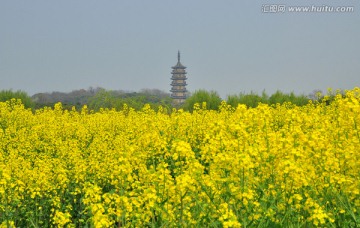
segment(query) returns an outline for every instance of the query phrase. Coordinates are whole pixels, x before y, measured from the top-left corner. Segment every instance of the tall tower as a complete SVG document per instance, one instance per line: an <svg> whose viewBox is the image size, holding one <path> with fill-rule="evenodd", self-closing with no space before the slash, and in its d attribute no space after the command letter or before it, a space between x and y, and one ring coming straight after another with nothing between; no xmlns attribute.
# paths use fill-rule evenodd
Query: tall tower
<svg viewBox="0 0 360 228"><path fill-rule="evenodd" d="M178 61L176 65L172 67L172 75L171 79L172 81L171 85L172 87L170 91L171 93L171 98L173 98L173 101L174 105L179 105L183 104L186 99L187 92L186 87L187 83L186 82L187 77L186 76L186 70L185 72L186 67L181 64L180 59L180 53L178 50Z"/></svg>

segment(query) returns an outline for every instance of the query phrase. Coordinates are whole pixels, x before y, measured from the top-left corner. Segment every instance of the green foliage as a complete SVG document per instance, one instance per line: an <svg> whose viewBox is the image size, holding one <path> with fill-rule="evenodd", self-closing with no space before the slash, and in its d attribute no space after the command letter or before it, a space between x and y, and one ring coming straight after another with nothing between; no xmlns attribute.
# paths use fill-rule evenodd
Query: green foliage
<svg viewBox="0 0 360 228"><path fill-rule="evenodd" d="M252 92L249 94L241 93L238 95L229 95L227 99L227 103L232 106L235 107L239 104L244 104L248 106L249 107L255 107L260 103L268 103L268 95L263 91L262 95L260 97L259 95Z"/></svg>
<svg viewBox="0 0 360 228"><path fill-rule="evenodd" d="M305 105L308 103L309 99L305 95L301 95L297 96L292 92L290 94L286 94L278 90L274 94L270 96L269 100L269 104L275 104L279 103L281 104L286 102L290 102L296 105L300 106Z"/></svg>
<svg viewBox="0 0 360 228"><path fill-rule="evenodd" d="M313 95L314 99L312 99L320 103L323 102L325 102L326 105L330 105L335 99L337 95L342 95L340 96L345 97L345 91L339 89L335 90L328 88L327 92L328 93L324 94L320 91L314 91L317 93Z"/></svg>
<svg viewBox="0 0 360 228"><path fill-rule="evenodd" d="M100 91L99 91L96 95L89 99L89 103L88 104L89 108L97 111L101 108L118 108L122 106L122 105L121 101L116 99L116 97L111 91L107 91L104 89Z"/></svg>
<svg viewBox="0 0 360 228"><path fill-rule="evenodd" d="M249 94L241 93L238 95L229 95L227 98L227 103L234 107L235 107L239 104L244 104L248 107L254 107L258 106L259 103L262 103L271 105L278 104L282 104L286 102L291 102L291 103L299 106L306 105L309 101L310 99L304 95L296 95L292 92L288 94L282 92L278 90L273 94L270 97L263 91L261 96L252 92Z"/></svg>
<svg viewBox="0 0 360 228"><path fill-rule="evenodd" d="M26 107L31 107L37 109L47 106L52 108L56 103L61 102L64 109L71 110L74 106L78 111L86 104L90 110L98 111L102 108L107 109L112 109L121 110L125 104L130 108L137 110L141 110L145 104L149 104L151 108L157 110L160 106L169 112L173 109L172 100L169 94L156 89L144 89L139 92L127 92L120 90L106 90L102 88L90 88L87 90L75 90L69 93L54 92L50 93L40 93L36 94L30 98L23 92L2 91L0 95L2 100L7 100L13 97L20 98ZM237 107L238 104L244 104L248 107L257 107L259 103L262 103L271 105L280 103L289 102L299 106L306 105L310 100L321 101L326 97L327 103L331 103L335 96L340 91L328 91L328 96L324 96L320 92L316 91L308 97L304 95L295 95L293 92L289 93L285 93L278 90L270 96L264 91L260 95L253 92L247 93L240 93L237 95L228 95L226 102L233 107ZM184 104L179 107L192 112L196 103L202 106L206 103L206 109L218 110L222 100L216 91L197 90L192 96L188 97Z"/></svg>
<svg viewBox="0 0 360 228"><path fill-rule="evenodd" d="M53 107L56 103L61 102L63 106L64 109L71 110L73 106L74 107L78 110L80 110L84 105L89 103L88 102L89 98L94 96L95 94L101 90L101 88L93 88L91 87L87 90L82 89L78 90L75 90L69 93L60 92L44 93L39 93L32 96L32 98L35 103L35 108L38 109L45 107Z"/></svg>
<svg viewBox="0 0 360 228"><path fill-rule="evenodd" d="M1 91L0 92L0 102L2 102L10 100L13 98L18 99L20 99L23 104L24 104L25 108L34 108L34 104L31 98L26 92L22 91L19 90L15 92L11 90L3 90Z"/></svg>
<svg viewBox="0 0 360 228"><path fill-rule="evenodd" d="M197 103L201 105L205 102L206 104L206 108L212 110L217 110L219 107L222 101L220 97L216 91L211 91L209 92L205 90L198 90L186 100L183 106L184 109L192 112L195 104Z"/></svg>
<svg viewBox="0 0 360 228"><path fill-rule="evenodd" d="M90 87L87 91L83 89L75 90L69 93L58 92L46 93L41 93L35 94L32 98L35 103L35 108L38 109L45 107L52 107L59 102L62 103L63 109L71 110L74 106L78 111L86 104L90 110L98 111L101 109L114 109L118 110L122 109L125 103L130 108L137 110L139 110L143 108L145 104L149 104L151 108L157 110L160 106L169 112L172 108L170 95L162 91L155 89L144 89L139 92L127 92L120 90L107 90L98 87L94 88Z"/></svg>
<svg viewBox="0 0 360 228"><path fill-rule="evenodd" d="M121 110L126 103L127 106L136 110L141 110L145 104L149 104L151 108L156 110L161 106L169 111L171 110L171 98L158 91L156 93L148 91L143 91L139 93L120 93L117 91L108 91L103 89L95 95L89 99L88 104L89 108L92 110L98 111L102 108Z"/></svg>

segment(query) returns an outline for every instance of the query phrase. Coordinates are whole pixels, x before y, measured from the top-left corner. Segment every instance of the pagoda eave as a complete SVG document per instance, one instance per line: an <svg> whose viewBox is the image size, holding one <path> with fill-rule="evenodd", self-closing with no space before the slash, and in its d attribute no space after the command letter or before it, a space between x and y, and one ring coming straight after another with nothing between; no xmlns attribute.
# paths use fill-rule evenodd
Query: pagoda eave
<svg viewBox="0 0 360 228"><path fill-rule="evenodd" d="M185 89L181 89L173 88L169 91L176 93L184 93L189 92Z"/></svg>
<svg viewBox="0 0 360 228"><path fill-rule="evenodd" d="M175 75L183 74L187 74L187 72L183 71L185 72L178 72L172 71L171 74L177 74Z"/></svg>
<svg viewBox="0 0 360 228"><path fill-rule="evenodd" d="M186 75L174 75L170 78L173 80L186 80L187 79Z"/></svg>
<svg viewBox="0 0 360 228"><path fill-rule="evenodd" d="M171 98L176 99L185 99L188 98L184 95L185 96L179 96L171 95Z"/></svg>
<svg viewBox="0 0 360 228"><path fill-rule="evenodd" d="M172 69L186 69L188 67L182 66L173 66Z"/></svg>
<svg viewBox="0 0 360 228"><path fill-rule="evenodd" d="M169 85L174 86L185 86L188 84L184 82L185 83L174 83L174 82Z"/></svg>

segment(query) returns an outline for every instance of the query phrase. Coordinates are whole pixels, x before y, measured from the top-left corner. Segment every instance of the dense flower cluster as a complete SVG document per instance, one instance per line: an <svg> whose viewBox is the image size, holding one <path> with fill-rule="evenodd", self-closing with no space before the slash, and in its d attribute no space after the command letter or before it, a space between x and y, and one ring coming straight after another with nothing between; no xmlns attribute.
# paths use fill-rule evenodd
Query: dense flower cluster
<svg viewBox="0 0 360 228"><path fill-rule="evenodd" d="M80 111L63 109L60 103L53 108L46 108L33 112L24 108L20 101L0 102L0 227L58 226L79 227L182 226L238 227L245 226L323 226L354 227L360 224L360 90L356 88L343 95L339 95L330 103L313 103L300 107L288 103L274 106L260 105L255 109L239 105L235 110L223 102L219 111L207 110L199 104L192 113L174 110L170 115L161 109L155 111L146 106L139 112L125 107L122 111L104 110L95 113L87 110L86 106Z"/></svg>

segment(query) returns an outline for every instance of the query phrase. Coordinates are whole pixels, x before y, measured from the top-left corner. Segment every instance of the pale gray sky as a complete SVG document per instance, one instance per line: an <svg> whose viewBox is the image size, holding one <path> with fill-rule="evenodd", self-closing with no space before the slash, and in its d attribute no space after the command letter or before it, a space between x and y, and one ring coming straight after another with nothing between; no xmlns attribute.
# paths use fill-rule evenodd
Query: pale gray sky
<svg viewBox="0 0 360 228"><path fill-rule="evenodd" d="M166 91L170 89L171 66L175 65L177 60L177 51L180 50L182 63L188 67L188 90L193 91L198 89L215 90L223 97L227 95L253 91L259 93L263 90L271 94L277 89L287 92L303 93L307 94L316 89L336 88L349 89L360 85L360 0L328 0L299 1L293 0L220 0L107 0L103 1L95 0L0 0L0 89L24 90L31 95L38 92L62 91L67 92L77 89L100 86L108 89L137 91L143 88L156 88ZM328 12L295 13L289 11L290 6L354 6L354 13ZM270 11L268 4L285 5L285 12L265 13L261 10Z"/></svg>

